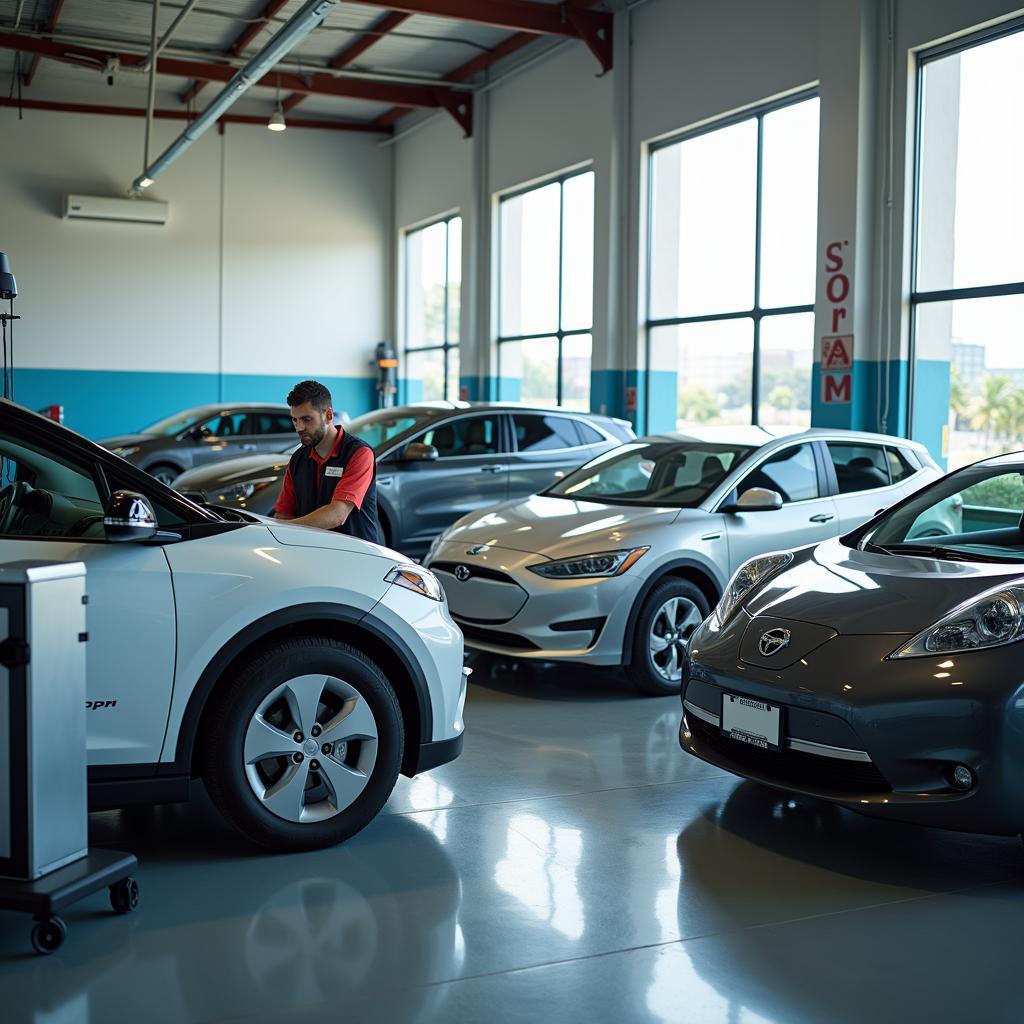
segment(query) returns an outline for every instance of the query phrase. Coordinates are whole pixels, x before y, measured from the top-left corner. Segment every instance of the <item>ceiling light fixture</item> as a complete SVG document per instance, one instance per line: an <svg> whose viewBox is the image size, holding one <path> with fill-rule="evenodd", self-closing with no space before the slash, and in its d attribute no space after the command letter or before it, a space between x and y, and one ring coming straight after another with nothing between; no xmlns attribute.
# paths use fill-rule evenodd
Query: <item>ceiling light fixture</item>
<svg viewBox="0 0 1024 1024"><path fill-rule="evenodd" d="M279 83L278 81L276 93L276 108L269 118L267 126L270 131L279 132L284 131L287 127L281 105Z"/></svg>

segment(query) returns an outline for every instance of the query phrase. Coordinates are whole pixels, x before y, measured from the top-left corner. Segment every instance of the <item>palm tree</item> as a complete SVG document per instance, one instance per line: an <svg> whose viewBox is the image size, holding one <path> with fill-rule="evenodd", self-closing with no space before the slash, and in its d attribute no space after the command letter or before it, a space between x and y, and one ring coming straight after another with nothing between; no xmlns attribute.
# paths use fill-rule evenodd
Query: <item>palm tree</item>
<svg viewBox="0 0 1024 1024"><path fill-rule="evenodd" d="M1005 375L993 375L984 377L982 384L982 393L975 403L971 424L975 430L982 429L985 433L985 444L990 444L993 430L998 428L1002 411L1009 402L1012 389L1012 381Z"/></svg>
<svg viewBox="0 0 1024 1024"><path fill-rule="evenodd" d="M966 418L973 399L972 391L963 379L962 375L957 367L951 365L950 374L950 396L949 400L950 408L954 418L952 425L956 426L962 420Z"/></svg>

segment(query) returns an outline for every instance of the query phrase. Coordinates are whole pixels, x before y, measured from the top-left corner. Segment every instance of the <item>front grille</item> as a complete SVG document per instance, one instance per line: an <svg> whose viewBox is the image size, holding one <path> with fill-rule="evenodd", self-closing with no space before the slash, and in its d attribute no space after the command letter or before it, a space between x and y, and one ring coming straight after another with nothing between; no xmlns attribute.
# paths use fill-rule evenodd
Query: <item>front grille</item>
<svg viewBox="0 0 1024 1024"><path fill-rule="evenodd" d="M839 792L852 795L892 792L892 788L873 763L848 761L791 750L777 752L765 751L723 735L718 727L705 722L689 713L686 720L693 735L723 759L723 767L734 766L741 774L745 770L758 777L783 784L790 784L802 790Z"/></svg>
<svg viewBox="0 0 1024 1024"><path fill-rule="evenodd" d="M436 561L429 565L430 571L442 572L454 576L456 567L463 564L470 572L470 578L486 579L515 586L519 586L513 578L505 573L475 564L446 561Z"/></svg>
<svg viewBox="0 0 1024 1024"><path fill-rule="evenodd" d="M527 638L514 634L485 629L469 623L453 614L453 617L460 627L466 639L473 640L499 647L523 650L539 650L538 646Z"/></svg>

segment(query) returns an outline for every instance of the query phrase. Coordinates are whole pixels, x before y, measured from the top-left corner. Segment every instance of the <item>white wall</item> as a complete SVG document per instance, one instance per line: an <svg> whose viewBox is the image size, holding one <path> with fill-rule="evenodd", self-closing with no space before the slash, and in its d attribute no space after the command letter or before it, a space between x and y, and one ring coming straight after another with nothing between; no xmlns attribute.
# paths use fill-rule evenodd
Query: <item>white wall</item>
<svg viewBox="0 0 1024 1024"><path fill-rule="evenodd" d="M345 410L356 414L371 405L372 346L386 335L389 316L390 152L374 135L294 129L276 135L259 126L228 125L223 136L211 130L166 171L151 191L154 198L170 201L170 220L164 227L62 220L58 215L64 192L121 196L142 165L142 119L29 111L19 123L15 109L0 109L5 154L0 162L0 248L9 254L20 287L16 397L31 406L63 402L69 424L93 435L132 427L193 402L222 398L281 399L283 383L308 375L323 376L340 392ZM180 124L157 121L152 151L155 155L180 132Z"/></svg>

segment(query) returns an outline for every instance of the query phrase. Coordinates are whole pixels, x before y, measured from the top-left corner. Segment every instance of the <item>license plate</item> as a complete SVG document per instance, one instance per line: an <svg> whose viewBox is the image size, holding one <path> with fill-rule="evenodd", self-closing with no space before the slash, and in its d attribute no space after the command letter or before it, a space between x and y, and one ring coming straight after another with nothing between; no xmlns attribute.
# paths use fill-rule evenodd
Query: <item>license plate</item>
<svg viewBox="0 0 1024 1024"><path fill-rule="evenodd" d="M723 694L721 722L721 731L727 736L763 749L777 751L781 750L781 708L755 699L729 694Z"/></svg>

